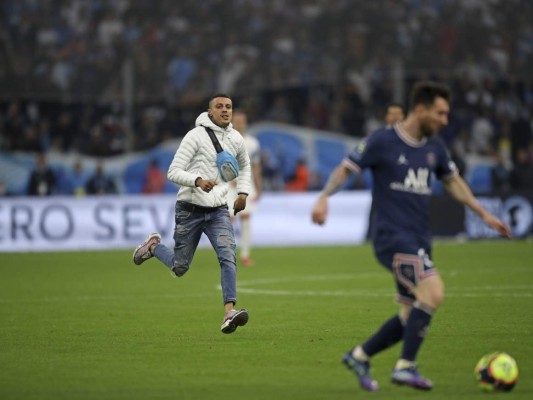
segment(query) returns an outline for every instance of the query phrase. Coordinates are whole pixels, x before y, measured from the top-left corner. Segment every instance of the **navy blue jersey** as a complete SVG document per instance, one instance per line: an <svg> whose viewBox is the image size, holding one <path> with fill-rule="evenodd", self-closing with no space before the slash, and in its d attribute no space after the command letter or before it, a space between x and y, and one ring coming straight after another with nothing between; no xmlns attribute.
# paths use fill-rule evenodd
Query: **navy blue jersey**
<svg viewBox="0 0 533 400"><path fill-rule="evenodd" d="M418 142L408 136L402 130L400 124L395 127L378 130L360 143L343 161L344 166L357 173L368 167L372 172L373 182L372 192L374 213L372 237L376 251L402 243L416 244L429 250L431 241L431 234L429 224L429 215L432 174L442 180L457 170L443 142L437 138L431 138Z"/></svg>

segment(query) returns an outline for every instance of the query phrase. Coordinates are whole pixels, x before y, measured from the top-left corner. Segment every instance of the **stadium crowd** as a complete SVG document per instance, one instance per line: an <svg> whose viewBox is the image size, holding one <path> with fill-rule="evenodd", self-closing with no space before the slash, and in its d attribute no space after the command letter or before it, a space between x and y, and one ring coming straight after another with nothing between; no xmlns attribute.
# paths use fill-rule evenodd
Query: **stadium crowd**
<svg viewBox="0 0 533 400"><path fill-rule="evenodd" d="M393 99L398 85L408 87L415 79L432 78L451 84L454 95L454 111L450 124L442 133L450 148L461 157L471 154L488 155L500 160L508 171L519 157L533 165L532 127L533 121L533 35L533 2L522 0L387 0L365 1L329 0L236 0L226 7L221 0L190 2L135 0L3 0L0 5L0 52L5 62L0 63L0 150L77 152L104 157L151 148L167 138L180 137L191 127L195 115L205 108L204 99L213 92L229 92L239 107L246 109L251 122L270 120L363 137L381 123L383 110ZM132 110L124 101L128 89Z"/></svg>

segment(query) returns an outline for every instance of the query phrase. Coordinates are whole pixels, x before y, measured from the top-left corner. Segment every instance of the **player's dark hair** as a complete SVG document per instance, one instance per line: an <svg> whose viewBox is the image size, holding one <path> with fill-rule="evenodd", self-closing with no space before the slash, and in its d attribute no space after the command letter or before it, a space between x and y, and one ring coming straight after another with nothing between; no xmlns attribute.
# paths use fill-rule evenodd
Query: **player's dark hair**
<svg viewBox="0 0 533 400"><path fill-rule="evenodd" d="M218 93L213 95L208 99L208 108L212 107L211 106L211 102L216 98L226 98L231 100L231 98L229 95L222 93Z"/></svg>
<svg viewBox="0 0 533 400"><path fill-rule="evenodd" d="M435 99L439 97L445 99L449 104L451 101L451 93L450 89L446 85L439 83L427 81L423 81L415 84L411 92L409 103L410 110L413 110L416 106L421 104L425 106L430 106L434 103Z"/></svg>
<svg viewBox="0 0 533 400"><path fill-rule="evenodd" d="M403 110L403 105L401 103L397 102L392 102L387 105L387 109L391 107L399 108Z"/></svg>

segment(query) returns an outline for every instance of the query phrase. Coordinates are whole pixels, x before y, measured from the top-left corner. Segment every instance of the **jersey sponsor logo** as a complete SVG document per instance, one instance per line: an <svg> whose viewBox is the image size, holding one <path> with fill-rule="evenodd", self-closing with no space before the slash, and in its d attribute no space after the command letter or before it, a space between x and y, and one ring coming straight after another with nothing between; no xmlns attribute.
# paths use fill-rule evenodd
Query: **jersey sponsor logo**
<svg viewBox="0 0 533 400"><path fill-rule="evenodd" d="M426 195L431 194L431 190L428 184L430 171L426 168L419 168L415 171L413 168L409 168L407 172L406 176L403 182L392 182L389 187L394 190L408 192L417 194Z"/></svg>

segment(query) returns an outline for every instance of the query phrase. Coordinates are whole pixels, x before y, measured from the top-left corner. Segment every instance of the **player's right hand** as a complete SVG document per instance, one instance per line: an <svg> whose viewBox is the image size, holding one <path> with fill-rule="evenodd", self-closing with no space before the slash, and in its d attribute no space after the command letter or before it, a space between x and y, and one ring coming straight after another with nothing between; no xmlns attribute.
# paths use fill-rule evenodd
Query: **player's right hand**
<svg viewBox="0 0 533 400"><path fill-rule="evenodd" d="M215 181L211 180L204 180L200 178L198 181L197 186L198 187L203 191L207 193L209 193L213 188L213 187L217 185L217 184Z"/></svg>

